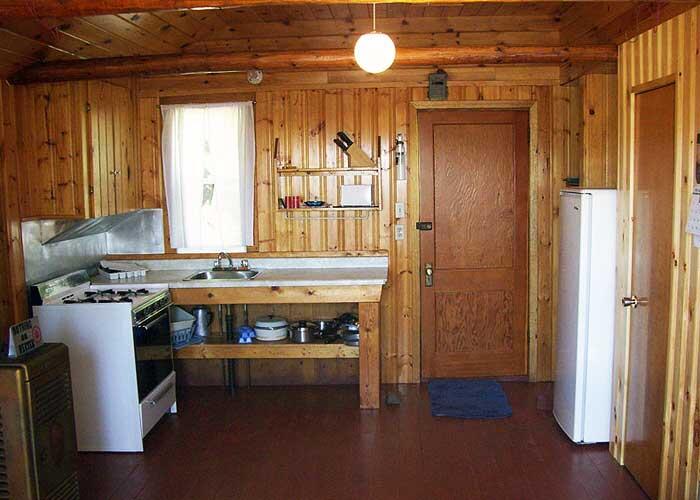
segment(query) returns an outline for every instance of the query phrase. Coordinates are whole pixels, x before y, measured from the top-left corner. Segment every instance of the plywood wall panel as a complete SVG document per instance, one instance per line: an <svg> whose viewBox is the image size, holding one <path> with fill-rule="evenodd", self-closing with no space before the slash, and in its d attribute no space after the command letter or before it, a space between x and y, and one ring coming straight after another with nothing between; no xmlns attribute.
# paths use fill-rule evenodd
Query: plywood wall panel
<svg viewBox="0 0 700 500"><path fill-rule="evenodd" d="M633 229L630 194L633 159L631 155L634 141L632 126L633 88L672 78L676 81L676 152L673 229L673 268L665 411L665 421L660 491L660 499L696 498L698 487L698 451L700 447L700 417L698 409L698 347L700 343L700 323L697 317L700 256L692 244L691 237L684 230L695 171L695 140L698 129L697 69L698 45L698 11L697 7L620 46L619 73L619 104L620 116L618 188L620 195L618 250L618 296L629 294L630 235ZM613 420L614 432L611 450L615 457L624 463L624 454L629 338L629 312L619 307L617 315L614 410Z"/></svg>
<svg viewBox="0 0 700 500"><path fill-rule="evenodd" d="M582 118L583 132L581 178L581 186L596 188L615 188L617 183L617 115L614 111L617 105L617 75L599 74L590 74L581 77L582 99Z"/></svg>
<svg viewBox="0 0 700 500"><path fill-rule="evenodd" d="M24 281L24 266L22 254L21 225L21 210L19 196L19 164L17 152L15 89L5 82L0 82L0 344L5 339L9 325L26 318L28 314Z"/></svg>
<svg viewBox="0 0 700 500"><path fill-rule="evenodd" d="M15 101L19 159L25 167L21 171L22 217L81 217L85 215L85 199L82 187L84 171L84 150L76 147L84 131L82 123L74 118L79 106L78 97L85 84L78 82L23 86L15 88Z"/></svg>

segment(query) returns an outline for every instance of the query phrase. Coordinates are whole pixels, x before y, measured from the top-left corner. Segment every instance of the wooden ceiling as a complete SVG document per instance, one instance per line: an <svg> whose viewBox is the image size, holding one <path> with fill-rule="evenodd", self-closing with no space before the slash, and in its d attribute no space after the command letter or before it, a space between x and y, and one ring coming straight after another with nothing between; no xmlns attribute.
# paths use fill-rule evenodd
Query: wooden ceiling
<svg viewBox="0 0 700 500"><path fill-rule="evenodd" d="M0 77L5 78L27 66L52 61L166 54L274 51L351 48L359 35L371 29L371 4L313 4L267 5L209 10L179 10L100 15L69 18L57 18L33 17L7 19L0 14ZM377 29L391 34L397 46L407 48L477 46L572 46L616 44L693 6L694 2L669 3L649 2L495 2L456 4L431 4L385 3L377 5Z"/></svg>

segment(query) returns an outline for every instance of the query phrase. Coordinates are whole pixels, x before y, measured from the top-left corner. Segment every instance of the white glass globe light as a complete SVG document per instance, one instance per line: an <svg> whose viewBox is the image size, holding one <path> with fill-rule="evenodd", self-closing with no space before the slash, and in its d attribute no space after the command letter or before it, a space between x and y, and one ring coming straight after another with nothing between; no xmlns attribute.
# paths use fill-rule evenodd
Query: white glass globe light
<svg viewBox="0 0 700 500"><path fill-rule="evenodd" d="M386 70L393 64L396 54L395 46L392 40L387 34L374 31L363 35L357 40L354 50L354 56L357 63L361 68L369 73L377 74Z"/></svg>

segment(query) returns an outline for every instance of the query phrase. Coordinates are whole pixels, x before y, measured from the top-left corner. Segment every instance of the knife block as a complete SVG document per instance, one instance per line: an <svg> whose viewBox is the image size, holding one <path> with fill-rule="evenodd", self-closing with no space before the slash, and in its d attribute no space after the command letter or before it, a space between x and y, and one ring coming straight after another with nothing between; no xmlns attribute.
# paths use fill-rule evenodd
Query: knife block
<svg viewBox="0 0 700 500"><path fill-rule="evenodd" d="M372 160L361 148L354 144L352 144L345 152L348 156L350 161L349 164L350 168L363 167L375 167L375 164Z"/></svg>

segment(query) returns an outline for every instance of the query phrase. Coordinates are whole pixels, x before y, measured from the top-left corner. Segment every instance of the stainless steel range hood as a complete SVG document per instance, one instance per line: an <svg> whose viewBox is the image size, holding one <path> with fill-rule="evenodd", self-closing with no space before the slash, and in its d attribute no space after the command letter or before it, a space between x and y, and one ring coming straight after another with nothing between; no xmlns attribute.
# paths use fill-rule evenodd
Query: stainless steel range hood
<svg viewBox="0 0 700 500"><path fill-rule="evenodd" d="M46 245L109 232L116 227L139 214L142 210L91 219L79 220L54 220L54 235L45 241L41 241L42 245Z"/></svg>
<svg viewBox="0 0 700 500"><path fill-rule="evenodd" d="M22 222L22 233L25 267L25 280L30 284L80 269L88 269L97 265L106 255L133 254L155 254L164 252L163 213L161 209L142 209L130 213L94 219L76 221L62 219L44 220L30 220Z"/></svg>

